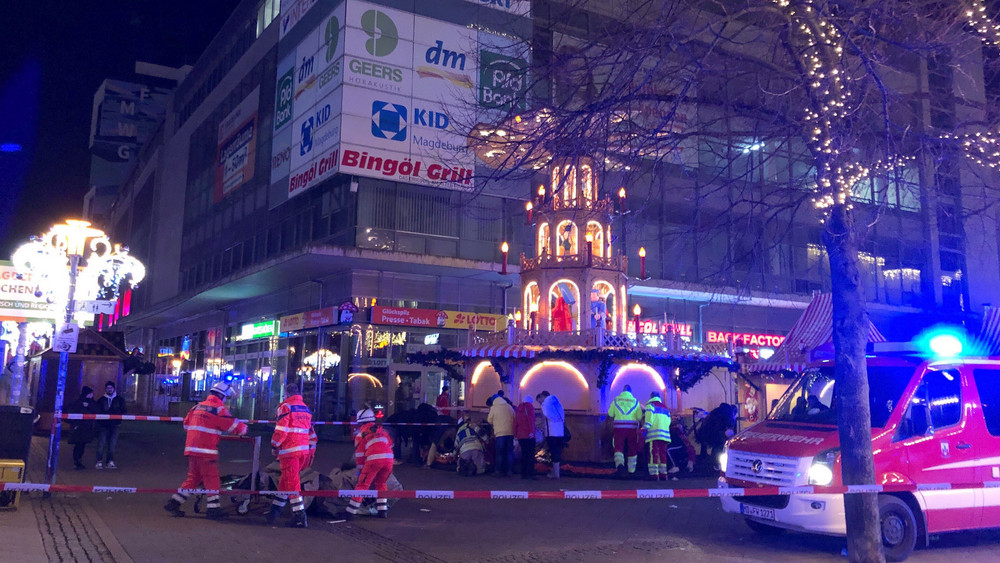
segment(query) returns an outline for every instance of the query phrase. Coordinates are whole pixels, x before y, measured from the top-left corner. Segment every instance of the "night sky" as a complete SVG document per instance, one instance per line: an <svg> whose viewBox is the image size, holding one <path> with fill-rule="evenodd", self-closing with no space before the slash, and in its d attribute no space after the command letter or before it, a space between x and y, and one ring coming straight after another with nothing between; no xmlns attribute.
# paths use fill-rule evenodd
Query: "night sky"
<svg viewBox="0 0 1000 563"><path fill-rule="evenodd" d="M8 260L12 250L32 234L44 232L50 225L81 214L83 197L88 189L90 158L88 148L93 95L104 78L133 79L136 60L176 67L194 63L239 2L235 0L142 0L120 1L38 0L5 2L0 22L0 259Z"/></svg>

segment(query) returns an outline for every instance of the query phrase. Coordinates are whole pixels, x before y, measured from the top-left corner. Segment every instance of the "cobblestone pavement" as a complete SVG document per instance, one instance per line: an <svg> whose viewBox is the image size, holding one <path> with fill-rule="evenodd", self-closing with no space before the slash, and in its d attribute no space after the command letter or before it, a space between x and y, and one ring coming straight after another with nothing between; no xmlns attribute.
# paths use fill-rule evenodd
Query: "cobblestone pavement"
<svg viewBox="0 0 1000 563"><path fill-rule="evenodd" d="M232 502L223 504L234 512L226 522L207 522L188 502L186 518L171 518L160 508L166 499L142 494L56 495L51 500L32 496L47 560L137 562L216 561L220 558L247 561L368 561L522 563L603 562L607 560L736 563L783 561L808 562L842 562L843 539L789 533L776 540L753 535L737 515L723 514L716 499L564 501L547 500L497 501L402 500L390 511L388 520L364 518L346 524L312 516L308 531L262 525L266 501L257 501L247 516L236 515ZM73 471L68 447L61 452L59 482L66 484L174 488L183 478L187 465L182 455L183 433L178 425L136 422L123 424L115 471ZM456 473L399 465L394 472L407 489L581 490L637 488L635 481L576 479L526 481L493 477L461 478ZM910 557L915 563L953 563L956 559L1000 563L1000 531L948 535ZM251 460L246 444L225 442L221 445L222 473L248 474ZM325 472L352 456L350 444L322 441L315 466ZM35 438L28 476L39 482L44 468L45 438ZM641 484L641 488L711 486L710 480ZM263 463L270 462L269 452L262 453ZM92 448L85 458L92 464Z"/></svg>
<svg viewBox="0 0 1000 563"><path fill-rule="evenodd" d="M122 563L131 560L120 548L110 532L99 518L95 518L87 499L82 498L78 495L57 495L46 498L41 493L31 493L31 505L34 509L47 561L54 562ZM44 441L36 437L30 454L28 476L32 482L44 482L46 454ZM102 537L101 532L108 538L108 542L113 544L118 558Z"/></svg>

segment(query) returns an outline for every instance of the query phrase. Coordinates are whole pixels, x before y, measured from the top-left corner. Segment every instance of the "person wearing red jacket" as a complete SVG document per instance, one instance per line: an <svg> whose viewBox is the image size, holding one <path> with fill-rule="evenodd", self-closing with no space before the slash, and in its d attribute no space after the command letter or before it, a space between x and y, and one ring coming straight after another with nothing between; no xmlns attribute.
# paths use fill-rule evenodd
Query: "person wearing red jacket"
<svg viewBox="0 0 1000 563"><path fill-rule="evenodd" d="M535 479L535 473L534 469L536 446L536 418L532 398L529 393L523 399L515 411L514 424L514 436L518 441L521 452L521 475L523 479Z"/></svg>
<svg viewBox="0 0 1000 563"><path fill-rule="evenodd" d="M207 501L206 518L219 519L226 517L220 506L219 493L221 486L218 465L218 442L223 433L245 435L248 430L247 425L233 417L224 406L224 400L231 392L230 386L220 381L212 387L207 398L190 410L183 421L186 437L184 455L188 457L189 468L187 477L178 490L164 506L165 510L175 516L185 516L181 508L189 496L188 491L201 486L210 491Z"/></svg>
<svg viewBox="0 0 1000 563"><path fill-rule="evenodd" d="M442 388L442 390L436 400L435 405L439 414L447 414L448 407L450 407L450 394L449 387L446 383Z"/></svg>
<svg viewBox="0 0 1000 563"><path fill-rule="evenodd" d="M267 516L267 524L274 525L284 508L287 500L290 500L293 518L288 526L303 528L308 527L303 499L299 492L301 487L300 478L300 471L309 465L314 457L317 439L312 423L312 414L304 403L297 384L289 383L284 387L286 398L278 407L275 424L275 429L271 439L272 451L279 460L281 474L278 486L278 490L289 492L288 499L278 496L273 499L271 509Z"/></svg>
<svg viewBox="0 0 1000 563"><path fill-rule="evenodd" d="M356 421L360 426L359 430L355 437L356 452L362 452L356 459L361 470L355 490L368 490L385 491L387 481L392 474L394 457L392 450L392 441L388 434L380 424L376 424L376 420L373 410L365 408L357 413ZM361 507L362 497L352 497L347 508L347 519L351 519L359 513ZM378 517L387 518L387 498L376 498Z"/></svg>

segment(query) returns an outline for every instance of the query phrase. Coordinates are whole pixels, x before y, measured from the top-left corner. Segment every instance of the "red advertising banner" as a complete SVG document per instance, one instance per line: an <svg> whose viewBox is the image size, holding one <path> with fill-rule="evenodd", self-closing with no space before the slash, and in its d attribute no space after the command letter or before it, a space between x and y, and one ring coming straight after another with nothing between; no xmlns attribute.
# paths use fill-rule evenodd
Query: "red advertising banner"
<svg viewBox="0 0 1000 563"><path fill-rule="evenodd" d="M281 330L286 332L306 329L324 326L332 325L337 323L337 312L335 307L329 307L321 309L315 310L282 317L279 319Z"/></svg>
<svg viewBox="0 0 1000 563"><path fill-rule="evenodd" d="M693 333L692 325L686 323L666 322L648 319L639 321L639 334L668 334L672 333L681 336L691 337ZM627 324L627 332L636 332L636 326L634 320L629 320Z"/></svg>
<svg viewBox="0 0 1000 563"><path fill-rule="evenodd" d="M374 306L372 310L372 324L380 324L425 327L468 329L470 325L475 324L477 330L499 331L506 326L506 317L502 315L477 313L467 313L455 311Z"/></svg>

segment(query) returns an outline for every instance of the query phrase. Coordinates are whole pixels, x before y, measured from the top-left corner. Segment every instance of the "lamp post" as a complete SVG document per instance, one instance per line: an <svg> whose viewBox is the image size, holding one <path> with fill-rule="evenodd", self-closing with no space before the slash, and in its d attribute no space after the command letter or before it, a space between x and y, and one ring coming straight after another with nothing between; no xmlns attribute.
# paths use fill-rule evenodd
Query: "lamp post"
<svg viewBox="0 0 1000 563"><path fill-rule="evenodd" d="M640 263L640 279L646 279L646 252L644 247L640 247L639 251Z"/></svg>
<svg viewBox="0 0 1000 563"><path fill-rule="evenodd" d="M508 273L507 269L508 261L508 257L509 247L508 242L504 241L501 246L501 251L503 256L502 261L502 266L501 275L507 275Z"/></svg>
<svg viewBox="0 0 1000 563"><path fill-rule="evenodd" d="M104 232L91 226L87 221L69 220L64 224L55 225L42 237L35 237L15 250L12 259L15 270L21 275L30 274L32 280L37 281L36 295L48 297L49 301L62 306L62 326L57 329L57 334L62 331L75 332L74 315L77 311L77 302L81 300L116 300L123 282L133 287L145 276L145 269L139 261L128 255L128 249L111 243ZM61 349L54 404L54 413L50 436L46 474L46 482L53 485L56 475L62 415L69 354L73 345Z"/></svg>

